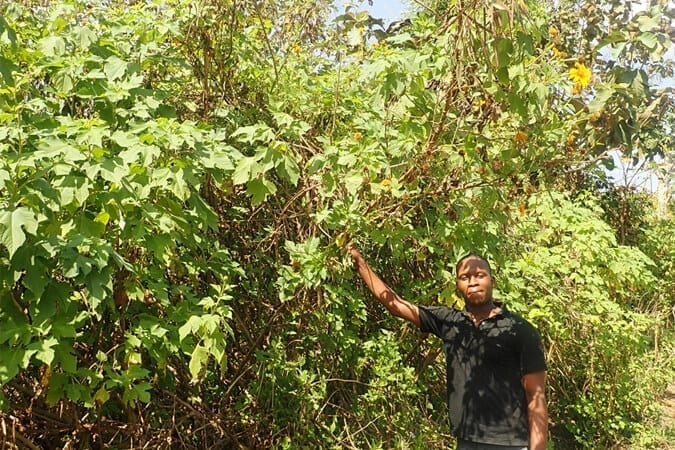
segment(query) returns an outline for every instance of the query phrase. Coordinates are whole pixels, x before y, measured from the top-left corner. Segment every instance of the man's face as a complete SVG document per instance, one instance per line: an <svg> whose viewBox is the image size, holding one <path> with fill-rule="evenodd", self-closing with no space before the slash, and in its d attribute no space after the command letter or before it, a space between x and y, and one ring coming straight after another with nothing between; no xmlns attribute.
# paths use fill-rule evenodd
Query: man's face
<svg viewBox="0 0 675 450"><path fill-rule="evenodd" d="M479 306L487 303L492 300L493 279L490 273L488 263L477 257L469 257L462 262L458 268L456 285L467 305Z"/></svg>

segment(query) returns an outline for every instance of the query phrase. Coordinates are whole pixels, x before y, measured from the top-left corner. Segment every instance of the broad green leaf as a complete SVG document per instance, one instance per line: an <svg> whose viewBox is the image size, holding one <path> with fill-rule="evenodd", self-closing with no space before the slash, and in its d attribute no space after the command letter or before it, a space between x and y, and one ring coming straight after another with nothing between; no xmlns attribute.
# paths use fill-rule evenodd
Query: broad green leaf
<svg viewBox="0 0 675 450"><path fill-rule="evenodd" d="M14 48L17 42L17 37L16 33L10 26L5 19L4 16L0 15L0 38L6 38Z"/></svg>
<svg viewBox="0 0 675 450"><path fill-rule="evenodd" d="M10 180L10 176L9 172L3 169L0 169L0 190L4 189L5 187L6 182Z"/></svg>
<svg viewBox="0 0 675 450"><path fill-rule="evenodd" d="M206 348L201 345L197 345L193 351L190 357L189 365L189 369L191 376L194 381L200 377L202 370L206 365L208 363L209 353Z"/></svg>
<svg viewBox="0 0 675 450"><path fill-rule="evenodd" d="M74 402L78 402L84 399L86 395L87 391L86 387L78 384L69 383L64 385L64 388L68 399Z"/></svg>
<svg viewBox="0 0 675 450"><path fill-rule="evenodd" d="M658 43L658 38L654 33L650 32L644 32L638 35L637 40L643 44L646 47L651 50L657 47Z"/></svg>
<svg viewBox="0 0 675 450"><path fill-rule="evenodd" d="M26 363L26 354L32 354L34 351L29 352L20 347L4 347L0 347L0 386L4 385L18 374L19 370L25 367Z"/></svg>
<svg viewBox="0 0 675 450"><path fill-rule="evenodd" d="M41 341L34 342L26 347L29 350L35 350L35 358L50 366L54 358L55 352L53 348L55 346L58 344L58 340L54 337L50 337Z"/></svg>
<svg viewBox="0 0 675 450"><path fill-rule="evenodd" d="M4 84L8 86L14 86L14 80L12 72L17 68L11 61L0 55L0 73L2 77Z"/></svg>
<svg viewBox="0 0 675 450"><path fill-rule="evenodd" d="M375 79L383 72L389 67L389 63L384 59L376 59L363 67L361 71L361 81L366 81L370 80Z"/></svg>
<svg viewBox="0 0 675 450"><path fill-rule="evenodd" d="M106 390L104 386L101 386L96 392L94 395L94 400L95 400L97 404L101 405L105 403L110 399L110 395L108 391Z"/></svg>
<svg viewBox="0 0 675 450"><path fill-rule="evenodd" d="M233 184L237 185L242 184L249 182L252 178L257 177L260 172L260 167L257 161L257 157L245 157L239 160L232 176Z"/></svg>
<svg viewBox="0 0 675 450"><path fill-rule="evenodd" d="M112 140L119 145L124 148L131 148L140 145L140 141L138 137L134 134L120 130L116 130L111 136ZM134 154L138 154L137 150Z"/></svg>
<svg viewBox="0 0 675 450"><path fill-rule="evenodd" d="M642 33L646 32L653 31L659 28L659 17L652 17L645 15L641 15L636 19L638 23L639 29ZM638 35L638 40L640 37Z"/></svg>
<svg viewBox="0 0 675 450"><path fill-rule="evenodd" d="M10 257L14 254L19 247L25 242L26 238L24 231L31 234L35 235L37 231L38 223L34 214L31 210L25 207L19 207L12 211L4 211L0 212L0 241L8 250Z"/></svg>
<svg viewBox="0 0 675 450"><path fill-rule="evenodd" d="M350 194L354 194L360 189L363 184L364 180L362 175L357 174L353 174L343 178L343 181L347 190Z"/></svg>
<svg viewBox="0 0 675 450"><path fill-rule="evenodd" d="M48 269L44 266L38 263L36 265L32 266L30 270L26 272L23 278L23 284L27 289L31 291L36 298L40 298L45 290L46 287L51 281L47 274Z"/></svg>
<svg viewBox="0 0 675 450"><path fill-rule="evenodd" d="M274 133L270 127L264 124L255 124L257 125L246 126L236 129L231 135L231 137L236 138L238 141L251 144L256 142L267 143L271 142L274 138Z"/></svg>
<svg viewBox="0 0 675 450"><path fill-rule="evenodd" d="M110 221L111 217L109 213L106 211L101 211L94 219L94 221L100 223L104 225L107 225Z"/></svg>
<svg viewBox="0 0 675 450"><path fill-rule="evenodd" d="M147 404L150 400L150 391L152 387L149 383L145 382L141 382L133 385L132 389L134 393L135 398L140 401Z"/></svg>
<svg viewBox="0 0 675 450"><path fill-rule="evenodd" d="M49 36L44 38L39 41L39 47L42 53L46 56L59 56L64 54L66 50L66 44L63 38L58 36Z"/></svg>
<svg viewBox="0 0 675 450"><path fill-rule="evenodd" d="M74 85L74 81L71 75L65 70L61 70L54 75L53 80L53 84L57 91L61 94L69 94L72 92Z"/></svg>
<svg viewBox="0 0 675 450"><path fill-rule="evenodd" d="M615 43L617 44L610 47L610 54L613 58L618 59L621 55L626 47L628 43L626 41L622 42Z"/></svg>
<svg viewBox="0 0 675 450"><path fill-rule="evenodd" d="M252 202L254 205L258 205L265 201L268 195L274 195L277 189L275 184L268 180L263 178L264 179L255 179L250 181L247 185L247 194L252 196Z"/></svg>
<svg viewBox="0 0 675 450"><path fill-rule="evenodd" d="M104 72L106 76L109 81L113 81L117 80L121 78L125 75L127 68L127 63L123 60L116 56L110 56L106 61L104 68Z"/></svg>
<svg viewBox="0 0 675 450"><path fill-rule="evenodd" d="M506 67L510 65L511 61L511 56L513 52L513 44L511 39L503 38L498 38L496 44L497 49L498 67Z"/></svg>
<svg viewBox="0 0 675 450"><path fill-rule="evenodd" d="M30 326L26 319L24 324L18 324L13 320L4 319L2 328L0 326L0 344L8 342L10 346L19 342L23 343L29 341L31 337ZM2 306L5 315L7 312L8 301L11 302L10 294L1 296L3 302L0 302L0 306Z"/></svg>
<svg viewBox="0 0 675 450"><path fill-rule="evenodd" d="M227 146L223 146L207 152L202 156L200 160L204 167L211 169L217 169L229 171L234 169L233 158L234 152L238 152L233 147Z"/></svg>
<svg viewBox="0 0 675 450"><path fill-rule="evenodd" d="M623 31L615 31L610 34L602 38L594 50L598 51L605 46L620 43L627 42L628 38L627 34Z"/></svg>
<svg viewBox="0 0 675 450"><path fill-rule="evenodd" d="M297 164L295 160L289 154L284 154L282 158L281 164L277 165L277 170L281 176L288 181L294 186L296 186L300 176L300 169Z"/></svg>
<svg viewBox="0 0 675 450"><path fill-rule="evenodd" d="M75 353L75 350L72 345L68 340L62 340L54 349L55 354L54 358L55 364L58 364L65 372L70 373L75 373L77 369L77 357Z"/></svg>
<svg viewBox="0 0 675 450"><path fill-rule="evenodd" d="M192 315L178 330L179 335L179 339L181 342L189 335L198 331L201 324L201 317L196 315Z"/></svg>
<svg viewBox="0 0 675 450"><path fill-rule="evenodd" d="M203 198L198 193L192 193L188 201L188 202L194 209L197 216L207 227L215 231L218 230L219 223L218 216L209 204L205 202Z"/></svg>
<svg viewBox="0 0 675 450"><path fill-rule="evenodd" d="M69 381L69 377L67 374L58 372L52 372L49 381L47 388L46 399L47 404L52 406L58 403L62 398L64 394L64 385Z"/></svg>
<svg viewBox="0 0 675 450"><path fill-rule="evenodd" d="M170 175L167 179L169 182L168 189L177 197L182 201L186 201L190 196L191 192L190 187L186 179L187 173L182 169L175 171L170 171Z"/></svg>
<svg viewBox="0 0 675 450"><path fill-rule="evenodd" d="M91 44L97 42L98 38L97 34L91 29L87 27L77 26L79 27L75 27L74 33L75 39L81 49L87 49Z"/></svg>

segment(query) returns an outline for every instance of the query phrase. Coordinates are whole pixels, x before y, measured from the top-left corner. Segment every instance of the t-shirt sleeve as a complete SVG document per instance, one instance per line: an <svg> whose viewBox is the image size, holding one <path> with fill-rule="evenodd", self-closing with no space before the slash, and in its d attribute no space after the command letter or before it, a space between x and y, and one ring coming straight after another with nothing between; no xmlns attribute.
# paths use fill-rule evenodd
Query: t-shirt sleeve
<svg viewBox="0 0 675 450"><path fill-rule="evenodd" d="M523 375L547 370L547 368L544 351L540 334L534 326L525 320L521 326L521 371Z"/></svg>
<svg viewBox="0 0 675 450"><path fill-rule="evenodd" d="M431 333L437 336L441 337L445 334L445 329L451 321L452 310L445 306L430 306L418 305L420 320L420 330L425 333Z"/></svg>

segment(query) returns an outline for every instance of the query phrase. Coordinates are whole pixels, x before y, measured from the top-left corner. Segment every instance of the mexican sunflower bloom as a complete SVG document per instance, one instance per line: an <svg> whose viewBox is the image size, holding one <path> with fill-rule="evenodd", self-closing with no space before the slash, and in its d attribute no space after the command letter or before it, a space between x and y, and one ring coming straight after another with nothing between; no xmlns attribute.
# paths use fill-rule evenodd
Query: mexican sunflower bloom
<svg viewBox="0 0 675 450"><path fill-rule="evenodd" d="M573 68L569 69L569 78L574 82L573 92L576 93L580 92L582 88L584 88L589 85L591 78L591 70L581 63L576 62Z"/></svg>
<svg viewBox="0 0 675 450"><path fill-rule="evenodd" d="M513 139L515 143L519 146L522 146L526 144L528 138L527 134L521 131L519 131L514 135Z"/></svg>

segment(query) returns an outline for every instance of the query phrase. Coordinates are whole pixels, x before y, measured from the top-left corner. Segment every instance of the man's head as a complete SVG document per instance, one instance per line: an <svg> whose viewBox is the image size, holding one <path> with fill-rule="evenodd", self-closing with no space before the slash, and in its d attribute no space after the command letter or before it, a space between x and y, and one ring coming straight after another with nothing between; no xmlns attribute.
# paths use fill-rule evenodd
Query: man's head
<svg viewBox="0 0 675 450"><path fill-rule="evenodd" d="M491 302L494 281L488 261L484 258L475 254L469 254L460 259L456 266L456 285L459 292L464 299L467 306L479 306Z"/></svg>

